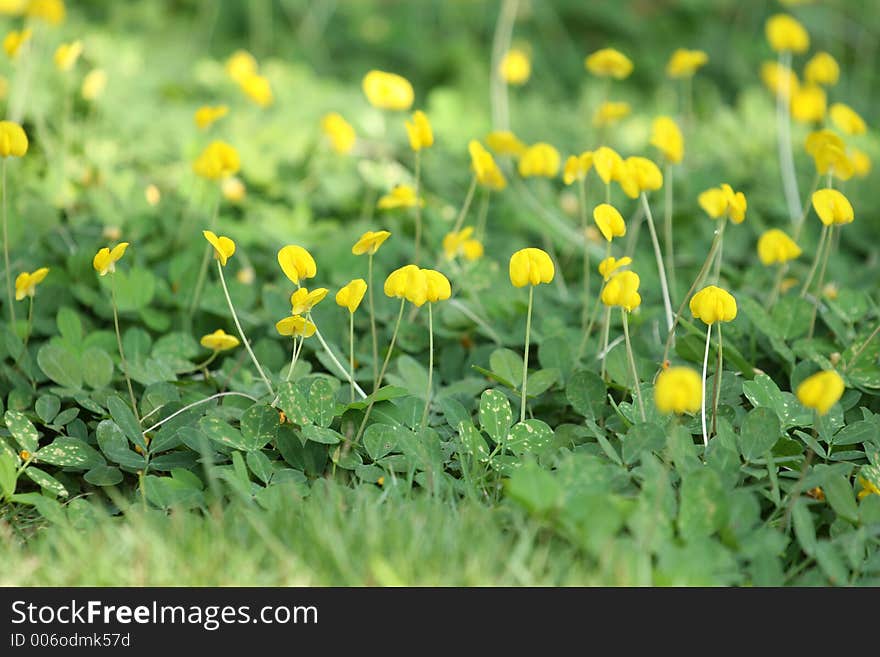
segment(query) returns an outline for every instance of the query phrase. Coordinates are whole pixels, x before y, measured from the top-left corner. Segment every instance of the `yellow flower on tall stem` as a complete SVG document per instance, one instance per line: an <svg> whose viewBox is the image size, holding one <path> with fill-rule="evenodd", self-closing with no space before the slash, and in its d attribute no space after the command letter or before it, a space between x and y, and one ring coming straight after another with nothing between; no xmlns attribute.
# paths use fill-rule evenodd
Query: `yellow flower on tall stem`
<svg viewBox="0 0 880 657"><path fill-rule="evenodd" d="M15 324L15 311L13 303L13 289L9 253L8 226L8 201L6 180L7 176L7 162L9 157L23 157L27 152L29 144L27 135L19 124L9 121L0 121L0 157L2 157L2 171L0 171L0 191L2 195L2 219L4 254L7 300L11 325Z"/></svg>
<svg viewBox="0 0 880 657"><path fill-rule="evenodd" d="M228 105L221 105L213 106L205 105L199 107L194 114L194 121L197 127L203 131L228 114L229 110Z"/></svg>
<svg viewBox="0 0 880 657"><path fill-rule="evenodd" d="M671 296L675 296L677 289L673 236L673 172L672 167L682 161L684 154L684 137L678 125L670 116L658 116L652 123L652 131L650 143L658 149L663 156L664 166L663 172L664 182L664 231L665 263L670 282Z"/></svg>
<svg viewBox="0 0 880 657"><path fill-rule="evenodd" d="M787 263L800 256L802 252L799 246L783 231L779 229L771 229L764 232L758 240L757 248L760 261L766 266L778 264L777 272L767 305L768 309L772 308L778 296L782 280L787 269Z"/></svg>
<svg viewBox="0 0 880 657"><path fill-rule="evenodd" d="M559 153L552 145L542 142L538 142L525 150L520 157L518 165L518 171L521 177L543 177L552 178L557 175L560 167L560 157Z"/></svg>
<svg viewBox="0 0 880 657"><path fill-rule="evenodd" d="M813 409L818 416L825 416L841 397L845 389L845 384L841 376L833 370L826 370L812 375L800 383L796 390L796 396L801 403L808 408Z"/></svg>
<svg viewBox="0 0 880 657"><path fill-rule="evenodd" d="M354 129L348 121L340 114L336 112L332 112L323 116L321 120L321 129L323 133L327 138L334 151L343 155L349 154L354 148L356 141L356 134Z"/></svg>
<svg viewBox="0 0 880 657"><path fill-rule="evenodd" d="M16 365L26 352L33 324L33 315L34 301L36 293L36 288L45 278L50 271L48 267L43 267L31 272L22 272L16 277L15 284L15 299L18 301L28 298L29 302L26 328L21 351L16 359Z"/></svg>
<svg viewBox="0 0 880 657"><path fill-rule="evenodd" d="M317 332L317 328L315 324L307 318L300 315L291 315L281 320L276 323L276 331L283 336L293 338L292 358L285 381L290 381L294 370L302 349L305 339L313 335Z"/></svg>
<svg viewBox="0 0 880 657"><path fill-rule="evenodd" d="M375 319L373 288L373 257L384 242L392 234L388 231L382 230L380 231L368 231L364 233L352 248L352 254L357 255L368 254L368 275L367 279L368 303L372 341L373 371L374 390L378 385L378 349Z"/></svg>
<svg viewBox="0 0 880 657"><path fill-rule="evenodd" d="M735 299L730 293L716 286L710 285L699 291L690 301L690 309L694 318L702 320L707 326L707 333L702 372L702 402L701 417L704 445L708 445L709 434L706 421L706 386L709 350L711 339L712 326L717 324L718 340L718 355L715 387L716 391L713 402L713 432L715 427L720 390L720 380L722 376L723 350L721 323L733 321L737 314L737 307Z"/></svg>
<svg viewBox="0 0 880 657"><path fill-rule="evenodd" d="M640 283L639 275L631 271L623 271L612 276L603 289L601 296L602 302L608 310L613 307L620 307L627 355L633 379L633 395L638 404L642 421L645 422L647 418L641 393L638 373L635 362L630 339L628 320L628 314L641 304L641 297L638 291ZM603 349L603 363L605 356L604 352L607 348L607 342Z"/></svg>
<svg viewBox="0 0 880 657"><path fill-rule="evenodd" d="M335 296L335 300L338 305L345 308L349 311L349 338L350 360L350 374L353 382L355 375L354 327L354 314L360 305L368 287L367 283L362 279L354 279L340 289ZM355 393L353 383L351 386L351 401L354 402L355 398Z"/></svg>
<svg viewBox="0 0 880 657"><path fill-rule="evenodd" d="M587 205L586 177L593 166L594 156L593 151L585 151L578 155L572 155L567 158L563 170L563 181L567 186L576 182L578 191L578 207L580 219L581 235L583 242L583 289L584 299L581 317L581 328L584 332L588 323L589 313L588 309L590 297L590 279L591 267L589 259L589 254L587 234L588 224L586 203Z"/></svg>
<svg viewBox="0 0 880 657"><path fill-rule="evenodd" d="M468 147L473 175L464 201L456 219L452 232L456 233L460 231L469 209L478 183L483 189L483 195L479 218L477 224L476 239L482 241L485 236L485 229L491 192L505 189L507 185L506 178L490 152L485 149L478 140L470 140ZM495 146L514 149L518 143L524 153L526 147L520 143L512 133L492 133L496 135L506 134L510 137L499 137Z"/></svg>
<svg viewBox="0 0 880 657"><path fill-rule="evenodd" d="M864 134L867 130L867 125L863 118L854 110L846 104L837 102L832 105L829 112L832 121L837 128L848 135L857 135Z"/></svg>
<svg viewBox="0 0 880 657"><path fill-rule="evenodd" d="M414 189L415 195L418 199L421 187L421 151L431 147L434 142L434 138L432 128L427 116L423 111L418 110L413 113L411 122L406 120L405 125L411 147L415 155L415 178ZM414 263L418 265L420 261L422 236L422 211L423 203L415 203L415 242Z"/></svg>
<svg viewBox="0 0 880 657"><path fill-rule="evenodd" d="M397 74L376 70L371 70L363 77L362 88L370 104L379 109L401 111L410 109L414 100L414 92L411 83L405 78Z"/></svg>
<svg viewBox="0 0 880 657"><path fill-rule="evenodd" d="M32 29L27 28L20 31L14 30L8 33L3 40L3 47L10 59L16 59L19 55L22 49L29 41L32 35Z"/></svg>
<svg viewBox="0 0 880 657"><path fill-rule="evenodd" d="M553 280L555 273L553 262L548 253L538 248L526 248L515 252L510 258L509 267L509 275L512 285L518 288L529 286L529 293L523 362L523 371L521 393L520 421L525 421L530 336L533 305L534 287L540 284L548 284Z"/></svg>
<svg viewBox="0 0 880 657"><path fill-rule="evenodd" d="M655 385L654 396L657 409L662 413L672 413L679 414L696 412L701 408L702 399L701 378L695 371L688 367L670 367L664 369L657 377Z"/></svg>
<svg viewBox="0 0 880 657"><path fill-rule="evenodd" d="M823 51L815 54L807 63L804 70L804 78L809 83L827 86L832 86L838 83L840 71L839 65L832 55Z"/></svg>
<svg viewBox="0 0 880 657"><path fill-rule="evenodd" d="M200 340L200 345L205 348L211 350L211 355L206 359L193 367L191 371L205 370L221 353L235 348L241 344L239 339L234 336L228 334L222 329L218 329L212 333L204 335Z"/></svg>
<svg viewBox="0 0 880 657"><path fill-rule="evenodd" d="M616 49L610 48L605 48L597 51L588 56L585 60L585 67L594 75L598 77L608 77L620 80L629 76L633 69L632 61L625 55Z"/></svg>

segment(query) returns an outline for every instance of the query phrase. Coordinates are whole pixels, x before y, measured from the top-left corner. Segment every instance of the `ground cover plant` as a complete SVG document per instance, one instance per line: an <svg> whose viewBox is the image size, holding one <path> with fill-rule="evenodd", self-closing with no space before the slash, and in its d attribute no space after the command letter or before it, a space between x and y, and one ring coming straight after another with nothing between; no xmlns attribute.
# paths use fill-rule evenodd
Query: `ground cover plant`
<svg viewBox="0 0 880 657"><path fill-rule="evenodd" d="M880 302L875 175L877 81L871 66L879 41L880 10L852 2L769 2L748 11L738 2L424 2L71 3L33 0L0 4L5 28L0 134L3 240L0 466L0 582L7 584L360 584L875 585L880 581Z"/></svg>

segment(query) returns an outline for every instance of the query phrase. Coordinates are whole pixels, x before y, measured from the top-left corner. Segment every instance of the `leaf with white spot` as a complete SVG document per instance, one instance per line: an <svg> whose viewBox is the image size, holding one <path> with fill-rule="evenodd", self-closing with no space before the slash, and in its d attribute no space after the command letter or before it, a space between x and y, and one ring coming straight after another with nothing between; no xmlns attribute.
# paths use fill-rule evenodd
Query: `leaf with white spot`
<svg viewBox="0 0 880 657"><path fill-rule="evenodd" d="M509 401L505 395L494 389L488 389L481 395L479 410L480 425L497 444L506 438L512 424L513 416Z"/></svg>

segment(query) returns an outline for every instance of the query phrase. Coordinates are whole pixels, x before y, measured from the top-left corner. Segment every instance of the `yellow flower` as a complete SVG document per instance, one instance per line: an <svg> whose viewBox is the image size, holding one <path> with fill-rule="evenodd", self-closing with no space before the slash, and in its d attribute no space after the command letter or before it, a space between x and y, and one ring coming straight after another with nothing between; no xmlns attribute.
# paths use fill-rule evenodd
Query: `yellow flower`
<svg viewBox="0 0 880 657"><path fill-rule="evenodd" d="M823 120L826 112L827 102L825 91L818 85L810 84L801 87L793 93L791 100L791 112L792 116L795 120L803 123L820 122Z"/></svg>
<svg viewBox="0 0 880 657"><path fill-rule="evenodd" d="M666 160L673 164L681 162L684 152L684 145L683 136L676 122L671 118L667 116L660 116L655 118L652 124L652 133L650 143L660 150Z"/></svg>
<svg viewBox="0 0 880 657"><path fill-rule="evenodd" d="M805 64L804 75L807 82L814 84L829 86L835 85L838 81L840 71L839 66L833 56L826 52L818 52Z"/></svg>
<svg viewBox="0 0 880 657"><path fill-rule="evenodd" d="M236 246L233 240L225 236L218 236L213 232L209 230L204 230L203 235L208 242L213 246L215 259L219 260L222 266L226 265L228 260L235 252Z"/></svg>
<svg viewBox="0 0 880 657"><path fill-rule="evenodd" d="M407 265L392 272L387 278L384 285L384 291L387 296L405 299L419 307L428 302L435 302L447 299L451 296L451 287L447 278L441 273L435 270L421 269L414 265Z"/></svg>
<svg viewBox="0 0 880 657"><path fill-rule="evenodd" d="M457 232L450 232L445 235L443 240L442 245L446 259L451 260L455 258L459 255L463 255L467 260L472 261L478 259L483 255L484 251L482 243L472 237L474 231L473 227L468 226Z"/></svg>
<svg viewBox="0 0 880 657"><path fill-rule="evenodd" d="M225 61L225 69L230 78L239 84L248 77L257 73L258 69L258 65L256 59L248 52L244 50L237 50Z"/></svg>
<svg viewBox="0 0 880 657"><path fill-rule="evenodd" d="M657 377L654 392L656 406L661 413L694 413L700 409L702 400L702 380L697 372L688 367L670 367L663 370Z"/></svg>
<svg viewBox="0 0 880 657"><path fill-rule="evenodd" d="M718 322L728 322L734 320L737 314L737 305L734 297L726 291L714 285L710 285L702 289L691 298L689 305L693 317L699 319L708 325Z"/></svg>
<svg viewBox="0 0 880 657"><path fill-rule="evenodd" d="M70 71L76 63L83 51L83 45L81 41L77 40L70 43L64 43L58 46L53 57L56 68L60 71L65 72Z"/></svg>
<svg viewBox="0 0 880 657"><path fill-rule="evenodd" d="M362 88L369 103L376 108L390 110L410 110L414 100L414 92L411 83L405 78L397 74L376 70L370 70L363 79Z"/></svg>
<svg viewBox="0 0 880 657"><path fill-rule="evenodd" d="M214 332L203 336L200 340L201 346L216 352L220 352L232 349L238 346L241 343L237 337L227 334L221 328Z"/></svg>
<svg viewBox="0 0 880 657"><path fill-rule="evenodd" d="M729 217L733 223L738 224L744 221L747 208L747 201L745 195L741 192L734 192L730 185L724 183L718 188L712 188L701 193L698 198L698 203L711 218L715 219L725 216Z"/></svg>
<svg viewBox="0 0 880 657"><path fill-rule="evenodd" d="M218 120L227 115L229 110L228 106L224 105L212 106L205 105L198 108L194 114L194 119L195 123L199 129L206 129Z"/></svg>
<svg viewBox="0 0 880 657"><path fill-rule="evenodd" d="M625 160L618 179L622 189L631 198L637 198L642 191L654 191L660 189L663 183L663 177L660 170L653 161L643 157L632 156Z"/></svg>
<svg viewBox="0 0 880 657"><path fill-rule="evenodd" d="M866 177L871 171L872 165L870 157L862 151L856 148L850 148L849 158L848 158L852 165L854 175L860 178Z"/></svg>
<svg viewBox="0 0 880 657"><path fill-rule="evenodd" d="M849 201L840 191L833 189L821 189L812 194L812 205L823 224L827 226L851 223L854 219L854 213L853 208Z"/></svg>
<svg viewBox="0 0 880 657"><path fill-rule="evenodd" d="M302 247L297 245L286 245L280 249L277 255L278 262L284 274L294 283L299 285L301 280L312 278L316 275L316 264L310 253Z"/></svg>
<svg viewBox="0 0 880 657"><path fill-rule="evenodd" d="M855 135L864 134L867 129L866 123L859 114L855 112L852 108L843 103L834 103L830 108L830 116L832 121L839 130L849 135Z"/></svg>
<svg viewBox="0 0 880 657"><path fill-rule="evenodd" d="M825 415L841 397L845 389L845 383L838 373L832 370L828 370L815 373L806 379L796 388L796 396L801 403L808 408L813 409L820 415Z"/></svg>
<svg viewBox="0 0 880 657"><path fill-rule="evenodd" d="M13 30L7 34L3 41L3 47L9 57L15 59L18 55L21 49L30 39L32 35L32 31L29 27L20 31Z"/></svg>
<svg viewBox="0 0 880 657"><path fill-rule="evenodd" d="M803 53L809 48L810 40L809 35L803 26L791 16L786 14L775 14L768 19L765 26L766 37L773 50L777 52L788 51L795 53Z"/></svg>
<svg viewBox="0 0 880 657"><path fill-rule="evenodd" d="M531 73L531 65L529 55L524 50L517 48L513 48L505 54L499 66L499 73L504 81L509 84L518 85L524 85L528 80Z"/></svg>
<svg viewBox="0 0 880 657"><path fill-rule="evenodd" d="M560 167L560 156L558 152L552 145L543 142L539 142L527 148L520 158L518 165L519 174L523 177L533 177L540 176L552 178L557 175Z"/></svg>
<svg viewBox="0 0 880 657"><path fill-rule="evenodd" d="M616 178L616 174L620 171L623 165L623 160L619 154L608 146L601 146L593 153L593 163L597 173L603 182L607 185Z"/></svg>
<svg viewBox="0 0 880 657"><path fill-rule="evenodd" d="M507 184L506 179L491 154L476 140L470 140L468 147L471 160L471 167L475 174L479 184L491 190L501 190L505 188Z"/></svg>
<svg viewBox="0 0 880 657"><path fill-rule="evenodd" d="M425 206L424 199L418 198L414 188L408 185L401 184L394 187L388 194L384 195L378 200L377 207L383 209L411 208L417 205Z"/></svg>
<svg viewBox="0 0 880 657"><path fill-rule="evenodd" d="M593 74L600 77L612 77L616 79L623 79L629 76L633 69L633 65L630 59L622 53L612 48L605 48L597 51L588 56L585 60L585 67Z"/></svg>
<svg viewBox="0 0 880 657"><path fill-rule="evenodd" d="M584 179L593 165L593 151L586 151L578 155L572 155L567 158L563 170L563 180L566 185L570 185L576 180L580 181Z"/></svg>
<svg viewBox="0 0 880 657"><path fill-rule="evenodd" d="M316 331L316 325L304 317L297 315L284 318L276 323L276 330L282 336L310 338Z"/></svg>
<svg viewBox="0 0 880 657"><path fill-rule="evenodd" d="M240 168L240 158L235 148L223 141L213 141L205 148L195 161L193 165L194 172L201 177L210 180L219 180L236 174Z"/></svg>
<svg viewBox="0 0 880 657"><path fill-rule="evenodd" d="M626 228L624 220L618 210L608 203L603 203L594 207L593 218L596 224L606 241L611 242L614 237L624 236L626 233Z"/></svg>
<svg viewBox="0 0 880 657"><path fill-rule="evenodd" d="M246 197L246 187L240 178L233 176L224 179L221 183L221 190L224 198L231 203L239 203Z"/></svg>
<svg viewBox="0 0 880 657"><path fill-rule="evenodd" d="M767 88L774 94L781 94L785 95L787 90L789 96L798 90L800 84L797 75L794 71L779 65L776 61L763 62L761 69L761 78Z"/></svg>
<svg viewBox="0 0 880 657"><path fill-rule="evenodd" d="M47 267L42 267L31 273L23 272L19 274L15 280L15 296L16 300L21 300L27 297L35 297L36 286L44 280L49 271Z"/></svg>
<svg viewBox="0 0 880 657"><path fill-rule="evenodd" d="M347 284L338 291L335 297L335 301L339 306L347 308L350 313L354 313L359 306L364 296L367 289L367 283L362 279L354 279Z"/></svg>
<svg viewBox="0 0 880 657"><path fill-rule="evenodd" d="M764 232L759 239L757 247L759 258L764 265L770 265L778 263L785 263L800 256L802 251L798 245L784 232L778 229L771 229Z"/></svg>
<svg viewBox="0 0 880 657"><path fill-rule="evenodd" d="M599 107L593 117L593 125L600 127L612 125L621 119L627 116L631 113L631 106L626 102L604 101Z"/></svg>
<svg viewBox="0 0 880 657"><path fill-rule="evenodd" d="M425 301L432 303L448 299L451 295L451 286L449 281L445 275L438 271L430 269L422 269L421 273L425 291L424 294ZM419 303L422 294L420 292L408 300L419 306L425 302Z"/></svg>
<svg viewBox="0 0 880 657"><path fill-rule="evenodd" d="M410 279L418 275L419 269L416 265L409 264L397 269L389 274L384 283L384 292L388 297L397 298L405 298L410 284Z"/></svg>
<svg viewBox="0 0 880 657"><path fill-rule="evenodd" d="M121 242L112 249L105 247L99 250L93 259L93 268L98 272L100 276L105 276L106 274L115 272L115 263L119 261L123 256L129 244L128 242Z"/></svg>
<svg viewBox="0 0 880 657"><path fill-rule="evenodd" d="M261 107L267 107L273 103L274 98L270 82L265 76L258 74L252 74L244 77L239 83L241 89L249 99Z"/></svg>
<svg viewBox="0 0 880 657"><path fill-rule="evenodd" d="M620 306L629 313L641 304L641 298L638 292L640 281L639 275L631 271L624 271L613 275L603 288L601 295L601 300L604 305L609 306Z"/></svg>
<svg viewBox="0 0 880 657"><path fill-rule="evenodd" d="M371 255L375 254L383 243L392 234L388 231L382 230L380 231L367 231L362 235L352 248L352 254L357 255L361 255L367 253Z"/></svg>
<svg viewBox="0 0 880 657"><path fill-rule="evenodd" d="M478 239L468 239L462 243L460 250L465 259L472 262L477 260L484 255L484 246Z"/></svg>
<svg viewBox="0 0 880 657"><path fill-rule="evenodd" d="M19 124L9 121L0 121L0 157L21 157L26 154L29 144L27 136L24 130Z"/></svg>
<svg viewBox="0 0 880 657"><path fill-rule="evenodd" d="M59 25L64 19L66 14L65 5L63 0L30 0L27 7L26 12L28 16L42 20L47 23L53 25Z"/></svg>
<svg viewBox="0 0 880 657"><path fill-rule="evenodd" d="M406 120L405 125L409 140L410 145L413 151L419 151L424 148L429 148L434 144L434 140L432 128L427 116L422 110L416 110L412 116L412 122Z"/></svg>
<svg viewBox="0 0 880 657"><path fill-rule="evenodd" d="M158 187L154 184L149 184L144 191L144 195L145 199L150 206L154 207L160 203L161 199L161 193Z"/></svg>
<svg viewBox="0 0 880 657"><path fill-rule="evenodd" d="M323 132L329 139L332 147L337 153L344 154L348 154L353 150L356 140L356 134L354 128L338 113L334 112L325 115L321 120L321 128Z"/></svg>
<svg viewBox="0 0 880 657"><path fill-rule="evenodd" d="M80 93L84 100L93 101L97 100L103 93L106 88L108 77L106 72L102 69L93 69L85 76L81 85Z"/></svg>
<svg viewBox="0 0 880 657"><path fill-rule="evenodd" d="M847 180L854 174L854 165L846 155L846 147L842 139L831 130L823 129L809 134L805 143L806 150L813 158L818 174L824 175L831 171L834 176L842 180Z"/></svg>
<svg viewBox="0 0 880 657"><path fill-rule="evenodd" d="M671 56L666 68L667 75L672 78L681 78L692 77L698 69L705 65L708 61L708 56L703 50L693 50L678 48Z"/></svg>
<svg viewBox="0 0 880 657"><path fill-rule="evenodd" d="M519 140L513 132L509 131L492 131L486 137L486 142L491 150L498 155L519 157L527 148L525 144Z"/></svg>
<svg viewBox="0 0 880 657"><path fill-rule="evenodd" d="M328 292L327 288L320 288L310 291L302 286L294 292L290 298L290 303L292 308L291 315L297 315L309 313L313 307L325 298Z"/></svg>
<svg viewBox="0 0 880 657"><path fill-rule="evenodd" d="M555 269L552 260L546 252L537 248L526 248L515 252L511 257L509 263L509 276L513 287L523 287L527 285L535 286L544 283L549 283L554 279Z"/></svg>
<svg viewBox="0 0 880 657"><path fill-rule="evenodd" d="M624 257L617 259L612 256L610 256L601 261L598 267L598 271L605 281L608 281L617 270L630 265L632 262L632 257Z"/></svg>
<svg viewBox="0 0 880 657"><path fill-rule="evenodd" d="M0 0L0 14L4 15L17 16L23 14L27 8L28 0Z"/></svg>
<svg viewBox="0 0 880 657"><path fill-rule="evenodd" d="M857 479L862 489L858 492L857 496L860 500L872 494L876 495L880 495L880 466L874 465L862 466L860 469L860 474ZM867 475L872 478L870 479L863 475Z"/></svg>

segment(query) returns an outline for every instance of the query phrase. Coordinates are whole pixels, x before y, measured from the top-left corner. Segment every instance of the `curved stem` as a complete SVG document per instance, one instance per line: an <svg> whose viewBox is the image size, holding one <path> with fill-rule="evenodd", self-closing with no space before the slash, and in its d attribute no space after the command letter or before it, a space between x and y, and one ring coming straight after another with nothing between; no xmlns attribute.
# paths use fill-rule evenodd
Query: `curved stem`
<svg viewBox="0 0 880 657"><path fill-rule="evenodd" d="M844 373L856 362L870 342L880 333L880 323L878 325L860 346L854 352L852 356L843 369Z"/></svg>
<svg viewBox="0 0 880 657"><path fill-rule="evenodd" d="M270 395L274 395L274 390L268 378L264 372L256 357L242 328L230 296L225 279L223 267L218 259L217 264L220 280L225 297L240 338L265 385L269 391Z"/></svg>
<svg viewBox="0 0 880 657"><path fill-rule="evenodd" d="M823 227L815 256L810 270L800 293L800 297L804 298L809 290L814 278L825 248L826 243L828 236L829 227L827 225L823 225Z"/></svg>
<svg viewBox="0 0 880 657"><path fill-rule="evenodd" d="M341 364L324 339L316 325L315 328L315 335L337 369L341 372L343 377L347 379L361 397L366 399L367 395L363 390L354 380L349 374L345 367Z"/></svg>
<svg viewBox="0 0 880 657"><path fill-rule="evenodd" d="M457 232L461 229L471 204L476 189L477 181L476 173L472 178L472 179L464 201L456 220L452 232Z"/></svg>
<svg viewBox="0 0 880 657"><path fill-rule="evenodd" d="M520 422L525 421L527 385L527 381L529 354L529 349L531 326L531 320L533 305L533 300L534 286L529 285L529 296L524 350L523 359L523 369L521 395Z"/></svg>
<svg viewBox="0 0 880 657"><path fill-rule="evenodd" d="M509 119L507 85L505 81L501 76L499 69L502 58L509 49L517 11L518 0L504 0L498 18L493 38L491 55L490 96L493 128L497 130L509 130Z"/></svg>
<svg viewBox="0 0 880 657"><path fill-rule="evenodd" d="M227 396L240 396L248 399L257 404L259 400L247 394L232 391L217 393L209 397L187 405L146 429L142 433L144 435L156 429L165 423L185 412L197 406L211 401L215 399Z"/></svg>
<svg viewBox="0 0 880 657"><path fill-rule="evenodd" d="M814 296L813 307L808 335L807 338L812 338L814 333L816 318L819 304L822 296L825 274L829 258L833 245L834 230L832 226L829 231L826 241L825 252L823 257L818 279L816 292Z"/></svg>
<svg viewBox="0 0 880 657"><path fill-rule="evenodd" d="M484 188L482 192L481 200L476 230L476 239L483 243L485 239L485 235L491 190Z"/></svg>
<svg viewBox="0 0 880 657"><path fill-rule="evenodd" d="M606 306L603 321L603 338L601 356L600 377L605 381L606 373L606 358L608 349L610 328L610 316L611 310L610 306Z"/></svg>
<svg viewBox="0 0 880 657"><path fill-rule="evenodd" d="M586 184L585 179L581 179L577 184L578 190L578 200L581 229L581 234L583 241L583 291L584 297L583 306L581 314L581 329L585 332L589 319L590 282L591 270L589 255L589 245L587 237L587 232L588 224L587 213Z"/></svg>
<svg viewBox="0 0 880 657"><path fill-rule="evenodd" d="M351 378L350 393L351 401L354 402L355 398L354 382L355 370L354 335L354 313L350 311L349 334L350 362L350 372Z"/></svg>
<svg viewBox="0 0 880 657"><path fill-rule="evenodd" d="M811 206L811 202L812 196L818 188L822 176L817 171L814 177L814 180L810 190L805 199L802 212L793 232L792 238L794 242L797 242L799 238Z"/></svg>
<svg viewBox="0 0 880 657"><path fill-rule="evenodd" d="M405 299L401 299L401 303L400 308L393 332L388 351L383 362L380 372L378 376L376 385L373 392L379 389L391 357L395 345L405 306Z"/></svg>
<svg viewBox="0 0 880 657"><path fill-rule="evenodd" d="M673 175L671 162L667 162L665 167L664 176L664 230L665 264L669 277L670 291L670 295L674 296L677 290L677 285L674 254L673 231Z"/></svg>
<svg viewBox="0 0 880 657"><path fill-rule="evenodd" d="M660 247L655 228L652 213L648 202L646 192L641 192L641 199L647 220L658 269L667 323L668 330L672 330L673 324L673 318L671 304L662 253Z"/></svg>
<svg viewBox="0 0 880 657"><path fill-rule="evenodd" d="M779 66L781 74L781 80L777 96L777 121L779 160L783 184L783 188L791 221L802 214L791 143L791 122L789 114L790 98L790 76L791 52L784 51L779 54Z"/></svg>
<svg viewBox="0 0 880 657"><path fill-rule="evenodd" d="M368 256L368 301L372 341L373 369L373 376L374 388L376 387L378 376L378 352L377 335L374 308L373 281L373 252L371 251Z"/></svg>
<svg viewBox="0 0 880 657"><path fill-rule="evenodd" d="M207 271L213 248L210 244L206 244L196 283L190 303L187 316L187 323L191 322L193 316L200 302L202 292L206 279ZM219 189L215 190L216 198L212 214L210 225L210 230L215 231L219 214L220 200L221 194Z"/></svg>
<svg viewBox="0 0 880 657"><path fill-rule="evenodd" d="M119 325L115 286L115 274L111 274L111 304L113 312L114 324L118 348L124 375L126 382L135 417L139 419L139 413L136 398L134 394L129 372L127 361L125 357Z"/></svg>
<svg viewBox="0 0 880 657"><path fill-rule="evenodd" d="M420 261L422 234L422 205L420 201L421 173L421 150L415 151L415 179L414 188L416 200L415 209L415 237L414 264L419 265Z"/></svg>
<svg viewBox="0 0 880 657"><path fill-rule="evenodd" d="M17 367L26 353L32 329L34 302L34 296L29 296L29 304L25 334L23 340L23 346L16 359L13 367Z"/></svg>
<svg viewBox="0 0 880 657"><path fill-rule="evenodd" d="M213 362L218 356L220 352L215 350L208 358L189 369L188 370L178 371L177 374L185 374L190 372L194 372L205 368Z"/></svg>
<svg viewBox="0 0 880 657"><path fill-rule="evenodd" d="M767 304L767 310L770 312L778 299L781 288L782 281L787 268L786 264L782 264L777 268L777 272L774 279L774 283Z"/></svg>
<svg viewBox="0 0 880 657"><path fill-rule="evenodd" d="M643 422L647 422L644 405L641 393L638 375L631 344L628 323L628 315L626 310L621 308L624 335L627 354L633 380L633 395L638 403L641 417Z"/></svg>
<svg viewBox="0 0 880 657"><path fill-rule="evenodd" d="M427 429L429 410L431 401L433 380L434 351L433 328L432 308L433 304L429 302L428 305L429 331L429 361L428 378L426 394L425 405L422 417L422 427L423 431Z"/></svg>
<svg viewBox="0 0 880 657"><path fill-rule="evenodd" d="M712 434L716 434L717 420L717 411L720 398L722 378L723 354L723 345L721 323L719 322L717 327L718 339L716 375L713 387L712 426Z"/></svg>
<svg viewBox="0 0 880 657"><path fill-rule="evenodd" d="M712 324L707 324L707 333L704 356L703 362L702 377L701 412L701 422L704 445L708 447L708 436L706 418L706 385L708 361Z"/></svg>
<svg viewBox="0 0 880 657"><path fill-rule="evenodd" d="M294 336L293 342L291 360L288 372L285 378L285 381L290 381L298 359L304 340L303 336L298 339Z"/></svg>
<svg viewBox="0 0 880 657"><path fill-rule="evenodd" d="M13 298L13 290L11 274L11 268L9 254L8 223L8 210L7 187L6 179L7 177L7 158L5 156L2 160L0 179L2 178L2 218L3 242L6 280L7 298L11 327L13 329L16 319Z"/></svg>

